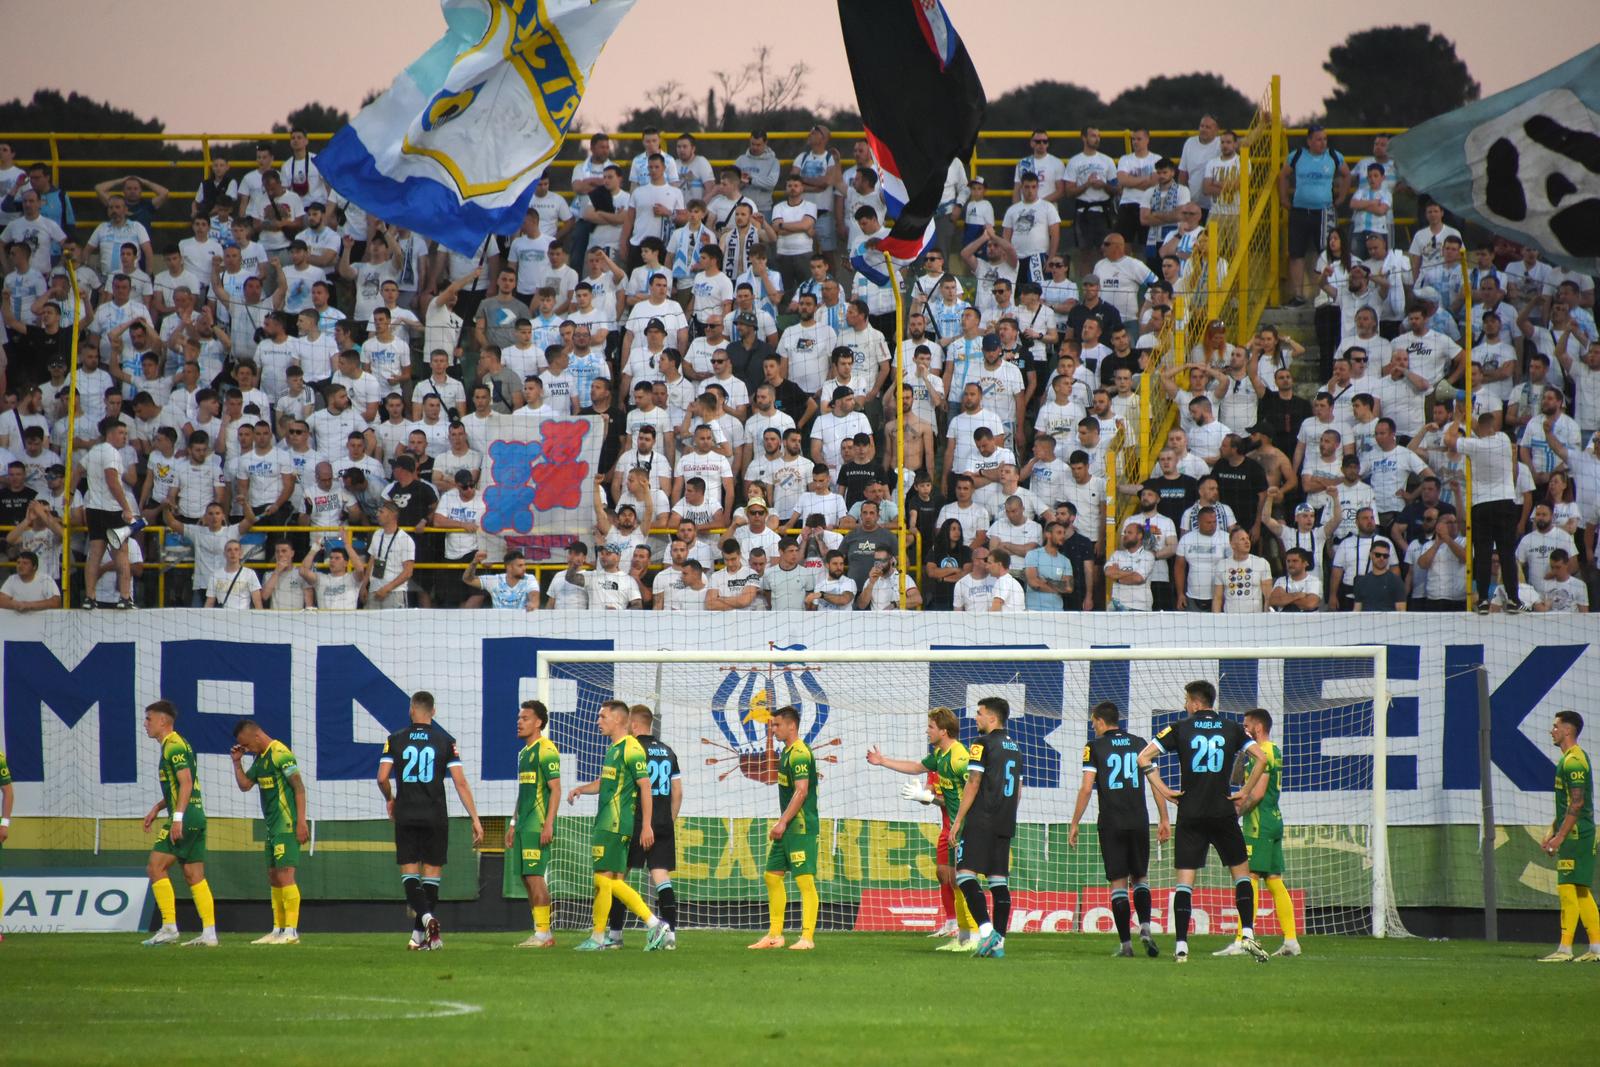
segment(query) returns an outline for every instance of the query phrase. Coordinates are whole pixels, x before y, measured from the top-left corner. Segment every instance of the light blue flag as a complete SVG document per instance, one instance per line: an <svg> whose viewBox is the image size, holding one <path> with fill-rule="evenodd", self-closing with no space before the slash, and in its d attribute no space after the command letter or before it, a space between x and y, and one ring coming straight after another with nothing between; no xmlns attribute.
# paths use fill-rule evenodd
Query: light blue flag
<svg viewBox="0 0 1600 1067"><path fill-rule="evenodd" d="M474 253L487 235L519 230L536 182L559 149L583 95L587 79L605 43L635 0L440 0L448 30L440 40L399 75L390 89L358 114L315 159L320 172L334 189L371 215L415 231L467 256Z"/></svg>
<svg viewBox="0 0 1600 1067"><path fill-rule="evenodd" d="M1402 180L1468 220L1538 248L1548 261L1589 274L1600 272L1600 49L1599 45L1529 81L1426 122L1394 139L1390 147Z"/></svg>

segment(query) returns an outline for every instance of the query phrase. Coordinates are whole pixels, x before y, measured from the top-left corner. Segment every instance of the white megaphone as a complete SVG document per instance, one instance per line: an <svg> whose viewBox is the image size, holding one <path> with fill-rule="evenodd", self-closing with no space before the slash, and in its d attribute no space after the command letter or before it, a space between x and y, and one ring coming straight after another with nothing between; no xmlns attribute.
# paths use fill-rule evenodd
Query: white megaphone
<svg viewBox="0 0 1600 1067"><path fill-rule="evenodd" d="M113 528L107 531L106 538L110 550L114 552L139 533L146 527L147 521L141 517L132 521L129 525Z"/></svg>

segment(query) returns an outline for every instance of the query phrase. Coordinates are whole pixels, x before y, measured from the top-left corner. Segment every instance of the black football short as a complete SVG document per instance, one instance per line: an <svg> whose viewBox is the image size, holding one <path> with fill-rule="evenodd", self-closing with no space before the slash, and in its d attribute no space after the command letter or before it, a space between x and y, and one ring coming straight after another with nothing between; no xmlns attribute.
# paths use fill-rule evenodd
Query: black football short
<svg viewBox="0 0 1600 1067"><path fill-rule="evenodd" d="M107 535L110 530L126 525L122 512L115 510L85 509L88 529L88 537L90 542L107 540Z"/></svg>
<svg viewBox="0 0 1600 1067"><path fill-rule="evenodd" d="M955 849L955 865L958 870L967 870L990 877L1004 877L1008 875L1012 837L1008 835L996 835L983 827L964 827Z"/></svg>
<svg viewBox="0 0 1600 1067"><path fill-rule="evenodd" d="M676 869L676 850L674 833L672 827L663 831L657 828L653 844L647 849L642 847L636 834L630 841L628 856L628 868L633 869L663 869L671 871Z"/></svg>
<svg viewBox="0 0 1600 1067"><path fill-rule="evenodd" d="M1208 848L1214 848L1223 865L1230 868L1246 862L1248 855L1238 818L1210 817L1177 821L1175 832L1175 870L1199 870L1205 866Z"/></svg>
<svg viewBox="0 0 1600 1067"><path fill-rule="evenodd" d="M1141 880L1147 875L1149 855L1149 827L1126 828L1100 827L1099 840L1107 882L1125 879Z"/></svg>
<svg viewBox="0 0 1600 1067"><path fill-rule="evenodd" d="M401 865L418 864L443 867L447 860L449 831L447 820L435 823L417 824L395 824L396 862Z"/></svg>

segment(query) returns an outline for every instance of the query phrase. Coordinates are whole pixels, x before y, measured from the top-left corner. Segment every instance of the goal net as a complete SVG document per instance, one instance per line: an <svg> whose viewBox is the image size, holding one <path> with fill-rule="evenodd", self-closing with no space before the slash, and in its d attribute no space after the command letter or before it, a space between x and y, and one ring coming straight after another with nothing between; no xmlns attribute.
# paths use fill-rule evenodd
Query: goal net
<svg viewBox="0 0 1600 1067"><path fill-rule="evenodd" d="M1217 686L1219 712L1236 718L1255 706L1269 710L1282 754L1285 876L1301 932L1403 936L1393 903L1387 861L1385 758L1385 651L1382 647L1143 650L955 649L944 651L540 652L536 690L552 711L551 733L562 747L565 789L596 778L607 742L595 726L599 702L613 697L654 710L658 734L679 757L683 795L677 822L675 886L681 927L756 928L767 924L763 881L770 825L779 813L771 711L791 703L801 710L801 736L816 754L819 771L821 929L932 932L945 918L934 862L940 810L901 798L907 777L865 760L873 744L892 758L919 760L927 753L927 712L942 705L955 711L968 744L976 738L975 707L983 696L1003 696L1012 707L1008 733L1021 744L1027 768L1011 861L1012 931L1109 932L1113 927L1091 800L1075 848L1068 839L1093 706L1108 699L1120 707L1127 730L1146 739L1183 715L1183 685L1202 678ZM589 833L595 798L583 797L562 809L549 878L558 926L584 927L591 921L592 876ZM1238 928L1230 877L1212 852L1194 893L1194 931L1226 934ZM1174 880L1172 844L1156 842L1155 798L1150 796L1152 846L1149 876L1157 927L1170 930L1169 897ZM1263 893L1255 929L1264 935L1280 931L1269 894ZM1177 756L1159 762L1164 780L1177 785ZM628 875L647 900L653 899L644 871Z"/></svg>

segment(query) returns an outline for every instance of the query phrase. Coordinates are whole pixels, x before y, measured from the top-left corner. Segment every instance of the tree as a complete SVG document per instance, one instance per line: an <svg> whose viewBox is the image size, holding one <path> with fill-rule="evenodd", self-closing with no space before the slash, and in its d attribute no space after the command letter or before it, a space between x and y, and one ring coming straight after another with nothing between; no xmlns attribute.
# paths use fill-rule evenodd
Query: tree
<svg viewBox="0 0 1600 1067"><path fill-rule="evenodd" d="M1157 76L1140 86L1128 89L1116 97L1107 108L1107 125L1116 128L1193 129L1202 114L1211 114L1223 128L1247 126L1255 110L1252 102L1218 75L1210 73L1193 73L1173 76Z"/></svg>
<svg viewBox="0 0 1600 1067"><path fill-rule="evenodd" d="M1365 126L1410 126L1478 99L1482 90L1456 52L1455 43L1425 25L1376 27L1353 33L1332 48L1322 68L1335 79L1335 90L1324 100L1329 124Z"/></svg>
<svg viewBox="0 0 1600 1067"><path fill-rule="evenodd" d="M693 106L681 83L673 79L653 87L645 93L645 106L631 109L619 125L619 130L636 131L652 126L661 130L672 131L691 130L699 126L699 119L694 113Z"/></svg>
<svg viewBox="0 0 1600 1067"><path fill-rule="evenodd" d="M317 103L309 103L288 113L284 123L273 125L273 132L278 133L288 132L294 129L302 129L310 133L334 133L349 123L350 117L348 113L340 109Z"/></svg>
<svg viewBox="0 0 1600 1067"><path fill-rule="evenodd" d="M1016 89L988 102L985 126L990 129L1014 129L1029 130L1040 127L1051 129L1074 129L1093 121L1098 121L1105 111L1105 105L1094 91L1071 83L1051 81L1040 81Z"/></svg>
<svg viewBox="0 0 1600 1067"><path fill-rule="evenodd" d="M811 69L803 62L796 62L786 69L780 69L773 57L773 48L762 43L754 48L751 61L734 70L719 70L713 72L724 106L723 127L728 128L730 112L742 112L745 118L765 124L774 113L797 107Z"/></svg>

